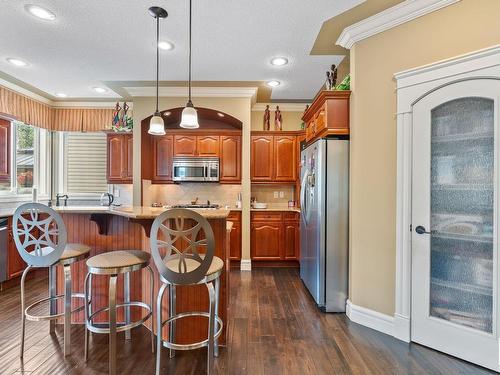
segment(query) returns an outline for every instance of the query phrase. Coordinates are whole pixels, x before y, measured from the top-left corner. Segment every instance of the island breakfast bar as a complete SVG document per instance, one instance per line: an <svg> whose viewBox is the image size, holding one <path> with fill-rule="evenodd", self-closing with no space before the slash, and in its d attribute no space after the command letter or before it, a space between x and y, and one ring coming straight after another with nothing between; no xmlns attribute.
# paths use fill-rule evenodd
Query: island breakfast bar
<svg viewBox="0 0 500 375"><path fill-rule="evenodd" d="M142 250L150 253L150 229L155 218L163 212L165 208L137 207L59 207L55 209L62 215L68 231L68 242L84 243L91 247L91 256L117 250ZM228 319L228 280L227 273L229 269L229 233L231 225L225 221L230 211L222 209L196 210L208 220L214 232L215 244L215 255L224 260L225 265L221 277L219 315L224 323L224 329L219 340L219 344L226 344L226 323ZM205 285L188 286L177 287L176 312L197 311L208 311L209 306L208 295ZM201 317L190 317L179 320L176 327L176 342L183 344L207 339L208 320ZM150 275L146 272L137 271L130 274L130 301L142 301L152 305L156 310L156 301L150 301ZM108 305L108 286L109 278L95 275L92 280L92 304L94 312ZM85 262L77 262L72 269L72 287L75 292L82 291L87 270ZM123 303L125 297L123 275L118 275L117 304ZM62 269L57 270L57 293L62 294L64 286L64 279ZM154 295L156 296L161 283L156 268L151 259L151 266L154 272ZM84 323L84 314L82 310L73 314L73 323ZM131 319L136 320L142 317L143 312L135 307L131 307ZM124 308L119 308L117 314L117 322L125 322ZM105 311L96 316L96 322L106 322L108 318ZM164 300L163 317L167 316L169 303ZM74 299L72 309L77 309L83 302ZM168 328L164 327L164 337L168 336ZM151 330L151 324L149 319L145 324ZM167 292L164 298L168 298Z"/></svg>

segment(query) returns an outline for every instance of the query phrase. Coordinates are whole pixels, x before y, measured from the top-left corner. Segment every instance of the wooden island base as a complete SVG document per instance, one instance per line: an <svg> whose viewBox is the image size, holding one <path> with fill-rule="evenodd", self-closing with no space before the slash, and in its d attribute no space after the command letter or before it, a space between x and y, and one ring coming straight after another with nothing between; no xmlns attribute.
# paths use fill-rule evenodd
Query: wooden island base
<svg viewBox="0 0 500 375"><path fill-rule="evenodd" d="M92 247L91 256L110 251L140 249L150 253L150 242L145 230L149 233L149 227L154 218L132 218L116 214L111 210L105 213L75 213L67 212L61 213L68 230L68 243L83 243ZM214 232L216 247L215 255L224 260L225 264L221 277L219 314L224 323L224 330L219 340L222 345L226 343L226 323L228 319L228 283L229 257L227 241L226 218L228 212L218 215L210 214L208 218ZM177 287L177 313L189 311L208 311L209 306L207 289L205 285ZM152 258L151 265L155 275L154 286L154 301L150 302L150 276L146 269L131 274L131 301L142 301L153 305L154 312L156 309L156 299L161 282ZM177 324L176 343L187 343L206 340L209 320L199 317L180 319ZM108 305L108 291L109 277L103 276L94 276L92 290L93 312ZM84 261L72 265L72 277L73 293L83 291L84 279L86 275L86 265ZM64 285L62 267L58 267L57 280L57 286L58 294L62 294ZM123 274L118 278L117 303L123 303ZM84 315L83 310L73 314L73 323L84 323ZM143 311L137 307L131 307L132 320L135 320L143 315ZM164 296L165 300L163 304L163 320L168 316L168 291ZM102 311L97 318L97 322L107 322L107 313ZM96 223L96 214L106 223L106 230L102 231L102 226ZM82 301L78 299L72 299L73 310L82 305ZM124 313L122 307L117 314L118 322L124 322ZM163 337L168 337L167 328L164 327ZM154 319L154 329L156 333L156 312ZM151 324L149 319L146 325L151 330Z"/></svg>

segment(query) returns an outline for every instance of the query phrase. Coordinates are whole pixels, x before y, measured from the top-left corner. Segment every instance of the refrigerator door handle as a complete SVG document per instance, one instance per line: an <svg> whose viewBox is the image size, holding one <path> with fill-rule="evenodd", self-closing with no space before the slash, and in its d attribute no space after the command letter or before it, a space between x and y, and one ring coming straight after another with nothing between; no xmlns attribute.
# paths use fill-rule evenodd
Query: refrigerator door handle
<svg viewBox="0 0 500 375"><path fill-rule="evenodd" d="M309 181L309 172L306 170L303 177L301 187L301 193L300 197L301 201L301 210L302 214L301 216L303 221L305 225L309 225L308 224L310 213L309 203L306 203L306 194L308 194L308 189L307 189Z"/></svg>

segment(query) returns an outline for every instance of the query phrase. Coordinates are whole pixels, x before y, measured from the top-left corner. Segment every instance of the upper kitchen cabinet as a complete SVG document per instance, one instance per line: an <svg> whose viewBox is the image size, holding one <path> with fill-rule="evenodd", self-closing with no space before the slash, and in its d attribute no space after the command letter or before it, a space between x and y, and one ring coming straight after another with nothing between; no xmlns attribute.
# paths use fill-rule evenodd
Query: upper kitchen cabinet
<svg viewBox="0 0 500 375"><path fill-rule="evenodd" d="M297 177L298 155L297 138L302 132L263 132L252 132L251 141L251 181L255 183L296 183Z"/></svg>
<svg viewBox="0 0 500 375"><path fill-rule="evenodd" d="M219 156L219 136L208 135L206 136L197 136L196 139L197 151L197 155L201 157L215 157Z"/></svg>
<svg viewBox="0 0 500 375"><path fill-rule="evenodd" d="M0 118L0 182L10 182L10 133L11 125L10 121Z"/></svg>
<svg viewBox="0 0 500 375"><path fill-rule="evenodd" d="M272 182L274 174L274 137L267 135L253 135L251 138L251 178L252 182Z"/></svg>
<svg viewBox="0 0 500 375"><path fill-rule="evenodd" d="M297 177L297 159L296 136L275 136L274 139L274 180L278 182L295 182Z"/></svg>
<svg viewBox="0 0 500 375"><path fill-rule="evenodd" d="M312 104L304 114L303 119L306 125L306 141L310 142L320 138L323 138L329 135L349 135L349 104L351 91L335 91L325 90L318 93Z"/></svg>
<svg viewBox="0 0 500 375"><path fill-rule="evenodd" d="M239 183L241 180L241 136L237 136L235 135L231 136L221 135L219 144L220 148L220 183Z"/></svg>
<svg viewBox="0 0 500 375"><path fill-rule="evenodd" d="M133 138L131 133L107 133L107 179L108 183L117 184L127 184L132 183L133 146Z"/></svg>
<svg viewBox="0 0 500 375"><path fill-rule="evenodd" d="M172 181L172 170L173 152L173 148L174 140L172 135L164 135L166 136L155 137L153 140L153 175L152 179L153 183L159 183Z"/></svg>
<svg viewBox="0 0 500 375"><path fill-rule="evenodd" d="M174 135L174 143L173 152L174 156L196 156L197 154L196 149L197 151L197 141L196 136L190 135Z"/></svg>

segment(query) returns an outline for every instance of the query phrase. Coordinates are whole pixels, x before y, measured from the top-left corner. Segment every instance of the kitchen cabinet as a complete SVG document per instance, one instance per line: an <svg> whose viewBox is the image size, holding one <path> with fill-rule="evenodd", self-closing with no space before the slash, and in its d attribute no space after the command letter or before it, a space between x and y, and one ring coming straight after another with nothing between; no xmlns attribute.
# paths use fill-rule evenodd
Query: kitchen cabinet
<svg viewBox="0 0 500 375"><path fill-rule="evenodd" d="M251 260L287 261L299 259L300 238L299 225L299 217L297 212L271 212L255 211L251 213Z"/></svg>
<svg viewBox="0 0 500 375"><path fill-rule="evenodd" d="M124 134L122 133L107 133L107 179L108 183L119 184L125 184L132 183L133 145L133 136L129 133Z"/></svg>
<svg viewBox="0 0 500 375"><path fill-rule="evenodd" d="M251 181L254 183L274 183L279 184L287 183L295 184L297 179L298 152L297 147L297 135L303 133L298 131L286 132L262 132L252 132L251 141Z"/></svg>
<svg viewBox="0 0 500 375"><path fill-rule="evenodd" d="M226 220L232 222L233 224L232 230L230 236L230 260L238 261L241 260L241 212L237 211L230 211L230 213Z"/></svg>
<svg viewBox="0 0 500 375"><path fill-rule="evenodd" d="M0 182L10 182L10 149L11 145L10 138L11 126L11 122L5 119L0 119Z"/></svg>
<svg viewBox="0 0 500 375"><path fill-rule="evenodd" d="M173 149L173 136L169 135L163 135L165 136L155 137L153 141L153 177L152 179L153 183L158 183L172 181L172 171Z"/></svg>
<svg viewBox="0 0 500 375"><path fill-rule="evenodd" d="M304 114L302 118L306 126L306 139L308 143L320 138L323 138L329 135L349 135L349 104L351 91L322 90L318 93L313 102Z"/></svg>
<svg viewBox="0 0 500 375"><path fill-rule="evenodd" d="M197 136L196 139L197 151L197 155L201 157L215 157L219 156L219 136L206 135L208 136Z"/></svg>
<svg viewBox="0 0 500 375"><path fill-rule="evenodd" d="M272 182L274 173L273 169L274 163L274 141L273 136L259 135L251 137L251 178L252 182Z"/></svg>
<svg viewBox="0 0 500 375"><path fill-rule="evenodd" d="M237 183L241 181L241 136L220 136L220 183Z"/></svg>
<svg viewBox="0 0 500 375"><path fill-rule="evenodd" d="M196 147L197 143L196 136L188 135L174 135L174 145L173 150L174 156L196 156Z"/></svg>
<svg viewBox="0 0 500 375"><path fill-rule="evenodd" d="M295 182L297 178L297 159L296 136L274 136L274 176L273 180L277 182Z"/></svg>

